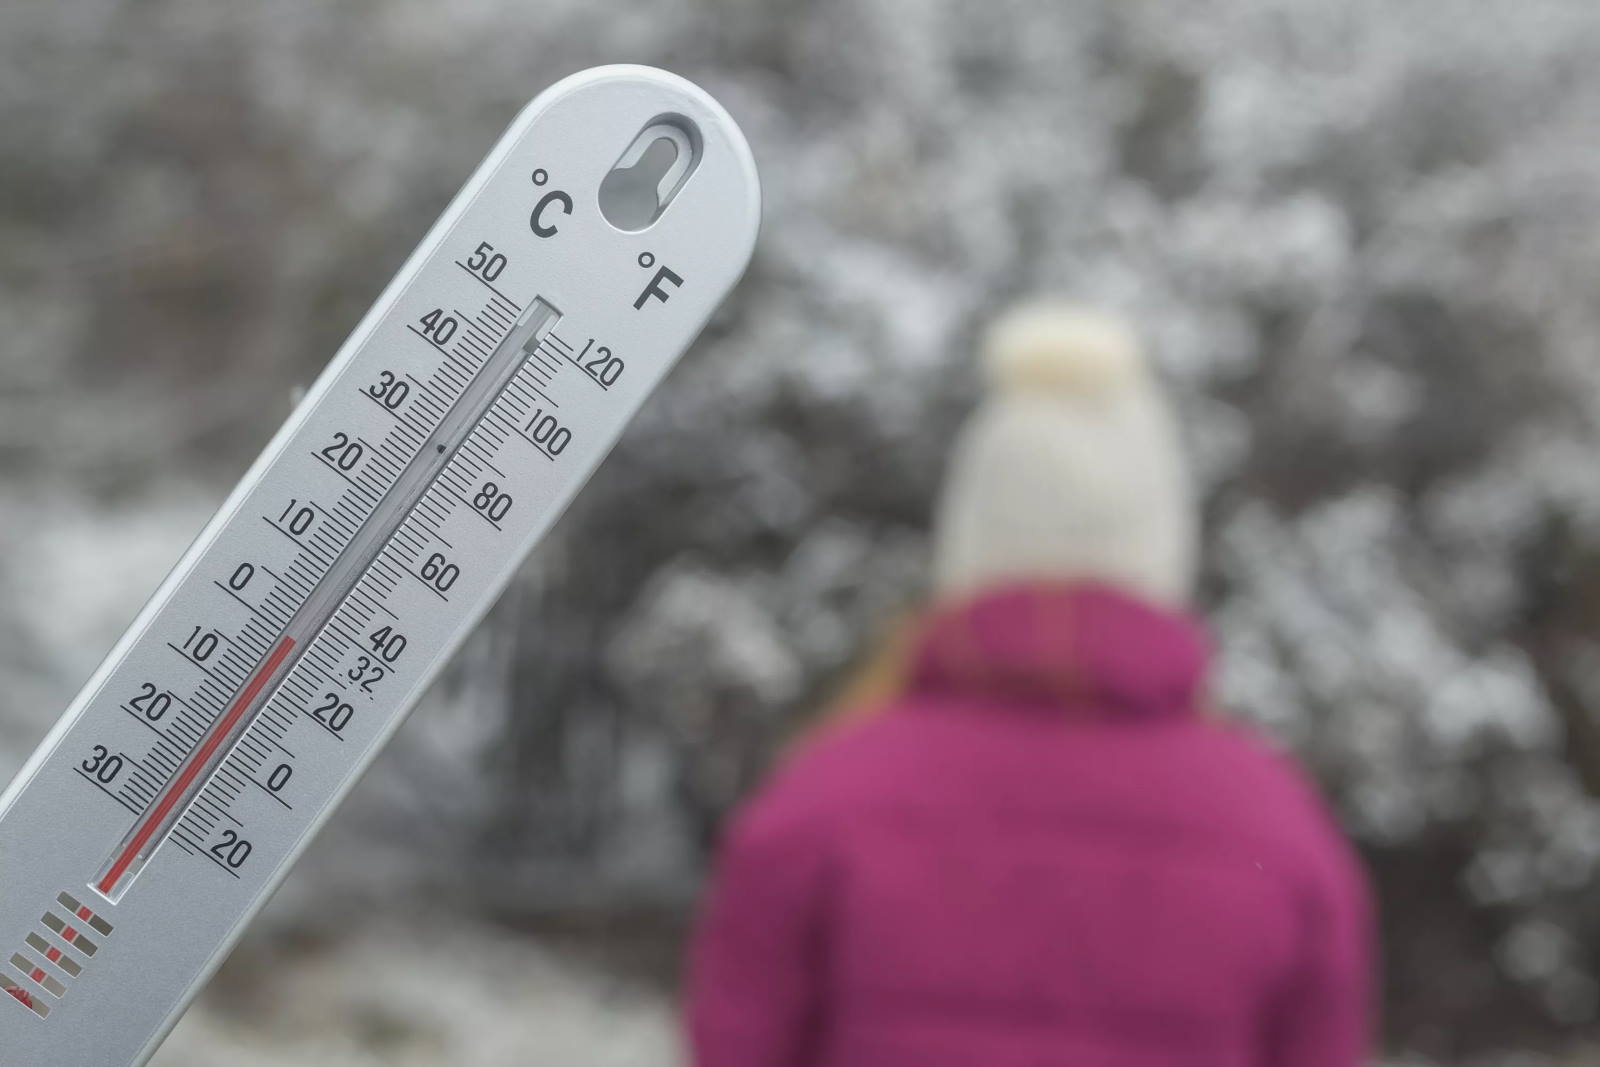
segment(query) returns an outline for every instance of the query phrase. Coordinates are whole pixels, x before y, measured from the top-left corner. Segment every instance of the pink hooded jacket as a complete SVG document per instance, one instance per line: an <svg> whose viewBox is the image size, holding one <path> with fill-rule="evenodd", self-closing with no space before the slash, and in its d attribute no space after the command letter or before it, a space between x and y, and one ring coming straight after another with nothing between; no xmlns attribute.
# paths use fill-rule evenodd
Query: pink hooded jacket
<svg viewBox="0 0 1600 1067"><path fill-rule="evenodd" d="M1244 729L1202 714L1207 647L1194 624L1102 587L1026 587L998 591L936 617L922 634L905 696L882 714L819 740L797 754L737 820L727 840L691 959L689 1023L698 1067L1356 1067L1367 1048L1372 936L1365 878L1321 804L1294 766Z"/></svg>

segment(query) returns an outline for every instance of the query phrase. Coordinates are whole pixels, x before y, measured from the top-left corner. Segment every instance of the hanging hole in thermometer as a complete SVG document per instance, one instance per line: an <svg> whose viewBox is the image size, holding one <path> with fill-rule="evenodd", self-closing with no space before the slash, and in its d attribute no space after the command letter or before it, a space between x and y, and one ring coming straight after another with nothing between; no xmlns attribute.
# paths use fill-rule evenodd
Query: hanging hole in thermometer
<svg viewBox="0 0 1600 1067"><path fill-rule="evenodd" d="M613 227L626 232L638 232L650 227L667 208L693 172L699 160L698 130L688 120L678 116L662 116L649 123L626 148L599 186L599 202L602 215Z"/></svg>

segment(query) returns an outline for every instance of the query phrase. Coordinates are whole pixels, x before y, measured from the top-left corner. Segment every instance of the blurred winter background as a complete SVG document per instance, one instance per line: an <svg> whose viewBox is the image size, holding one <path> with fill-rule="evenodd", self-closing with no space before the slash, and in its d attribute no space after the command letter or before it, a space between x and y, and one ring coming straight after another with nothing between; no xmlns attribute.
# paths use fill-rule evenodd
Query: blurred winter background
<svg viewBox="0 0 1600 1067"><path fill-rule="evenodd" d="M0 781L11 775L404 256L527 97L580 66L628 59L671 67L719 94L750 136L766 179L767 227L749 277L464 653L338 818L165 1052L160 1067L389 1064L670 1066L677 946L719 818L872 640L921 597L925 522L949 434L976 394L970 343L986 313L1020 294L1058 290L1129 314L1147 335L1181 399L1206 494L1211 556L1204 598L1227 658L1219 699L1296 747L1320 774L1373 867L1386 913L1386 1043L1395 1064L1570 1065L1600 1058L1600 392L1600 9L1590 0L694 0L349 0L6 0L0 22Z"/></svg>

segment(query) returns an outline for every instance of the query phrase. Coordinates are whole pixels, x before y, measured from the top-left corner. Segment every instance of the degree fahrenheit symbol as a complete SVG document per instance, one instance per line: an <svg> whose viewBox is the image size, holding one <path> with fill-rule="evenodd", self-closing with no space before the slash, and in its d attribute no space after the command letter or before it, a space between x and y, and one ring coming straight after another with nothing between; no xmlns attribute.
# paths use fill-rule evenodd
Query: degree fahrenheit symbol
<svg viewBox="0 0 1600 1067"><path fill-rule="evenodd" d="M660 286L663 281L669 282L674 288L681 287L684 279L663 264L656 272L652 279L641 292L632 305L635 310L641 310L647 299L653 297L663 302L667 301L671 294ZM645 257L640 256L641 265Z"/></svg>

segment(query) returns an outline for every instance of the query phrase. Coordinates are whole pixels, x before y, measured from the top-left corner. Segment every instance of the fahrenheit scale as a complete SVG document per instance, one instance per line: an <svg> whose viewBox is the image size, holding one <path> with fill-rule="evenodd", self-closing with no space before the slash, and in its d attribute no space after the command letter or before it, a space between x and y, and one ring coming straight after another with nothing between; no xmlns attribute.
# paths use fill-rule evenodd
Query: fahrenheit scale
<svg viewBox="0 0 1600 1067"><path fill-rule="evenodd" d="M0 1067L120 1067L145 1063L319 827L621 433L622 428L742 274L753 249L760 211L756 167L738 127L710 96L674 75L642 67L604 67L567 78L532 101L471 178L0 800Z"/></svg>

